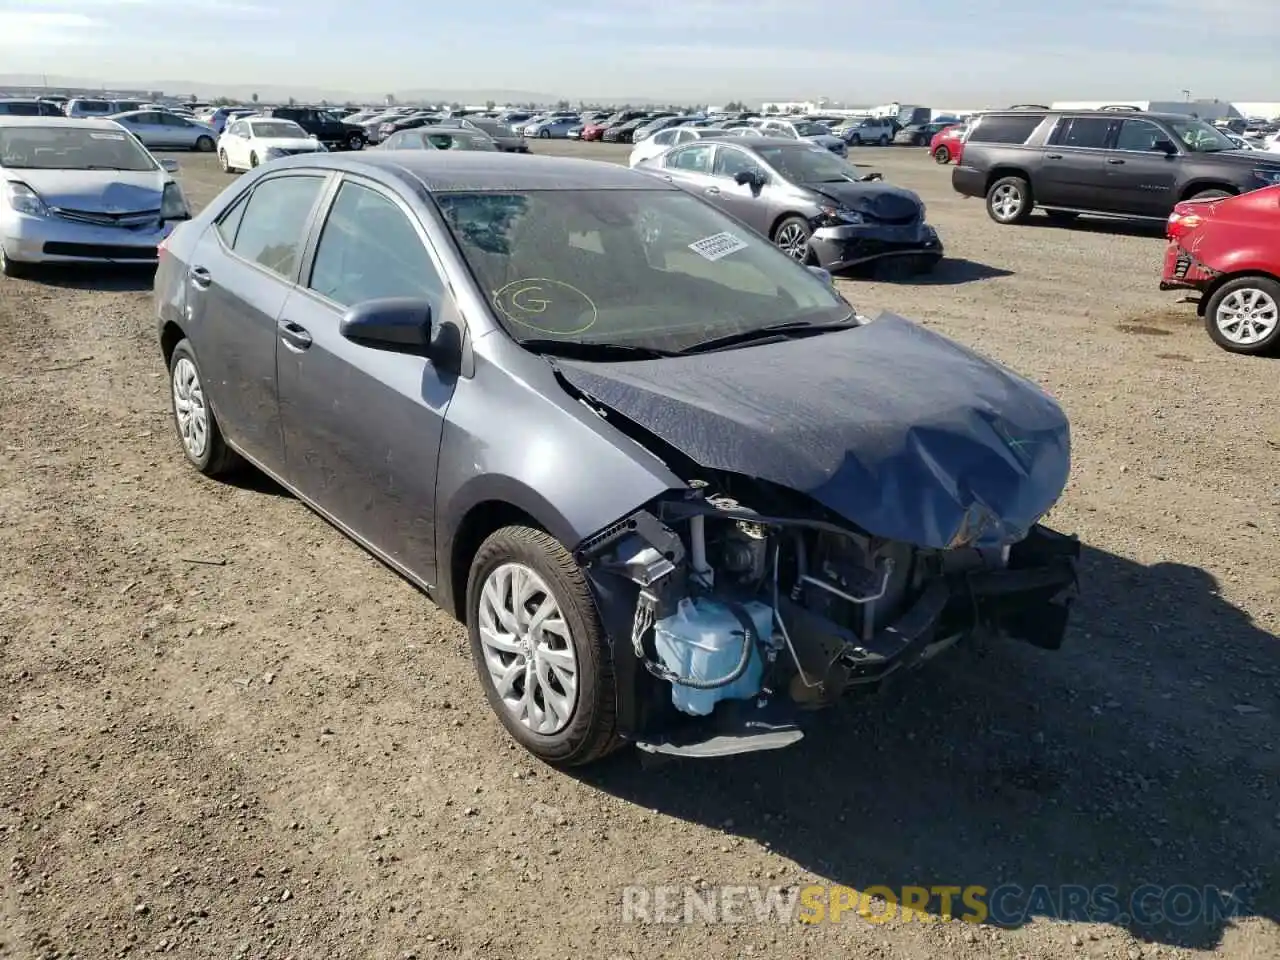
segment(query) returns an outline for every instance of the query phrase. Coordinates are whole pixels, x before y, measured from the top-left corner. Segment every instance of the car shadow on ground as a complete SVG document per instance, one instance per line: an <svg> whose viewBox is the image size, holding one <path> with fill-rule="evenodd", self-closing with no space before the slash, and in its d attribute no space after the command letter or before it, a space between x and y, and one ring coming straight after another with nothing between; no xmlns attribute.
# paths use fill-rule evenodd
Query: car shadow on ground
<svg viewBox="0 0 1280 960"><path fill-rule="evenodd" d="M283 498L292 498L292 494L272 478L258 469L248 464L244 464L224 478L226 483L243 491Z"/></svg>
<svg viewBox="0 0 1280 960"><path fill-rule="evenodd" d="M1015 928L1043 916L1085 920L1082 910L1063 909L1063 887L1087 890L1097 903L1112 905L1093 920L1129 929L1139 940L1206 949L1220 943L1230 913L1280 920L1280 896L1264 883L1280 860L1280 821L1276 821L1278 758L1275 730L1280 642L1223 599L1210 574L1178 563L1147 566L1087 548L1081 563L1082 594L1065 648L1053 653L999 639L985 648L958 648L885 695L817 715L807 739L790 749L711 761L678 760L648 767L626 751L583 777L601 789L649 809L758 842L827 881L855 888L953 885L986 887L992 914L985 922ZM716 876L707 882L735 885L765 882L748 876ZM1196 917L1207 888L1217 905ZM681 887L690 879L677 872L666 882Z"/></svg>
<svg viewBox="0 0 1280 960"><path fill-rule="evenodd" d="M1079 216L1070 220L1054 220L1040 212L1027 220L1024 225L1046 229L1157 239L1165 239L1166 221L1130 220L1100 217Z"/></svg>
<svg viewBox="0 0 1280 960"><path fill-rule="evenodd" d="M148 292L153 289L156 266L134 265L91 266L59 265L41 267L38 272L32 272L30 279L49 287L106 292Z"/></svg>
<svg viewBox="0 0 1280 960"><path fill-rule="evenodd" d="M959 285L989 279L1013 276L1013 271L961 258L944 258L931 272L925 273L880 276L875 274L875 279L891 283L908 284L918 286L945 285Z"/></svg>

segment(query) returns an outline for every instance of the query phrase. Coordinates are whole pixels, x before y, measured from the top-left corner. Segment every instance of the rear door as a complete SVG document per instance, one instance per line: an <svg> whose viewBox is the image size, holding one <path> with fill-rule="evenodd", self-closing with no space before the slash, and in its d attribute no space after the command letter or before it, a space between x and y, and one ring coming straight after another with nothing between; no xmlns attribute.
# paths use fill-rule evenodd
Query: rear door
<svg viewBox="0 0 1280 960"><path fill-rule="evenodd" d="M1166 218L1170 213L1176 200L1175 191L1183 161L1181 152L1171 154L1156 148L1155 144L1162 140L1171 142L1180 150L1177 140L1162 128L1149 120L1138 118L1126 118L1121 121L1114 148L1107 160L1108 190L1111 205L1119 212L1132 215Z"/></svg>
<svg viewBox="0 0 1280 960"><path fill-rule="evenodd" d="M714 150L713 145L708 143L694 143L674 148L662 157L662 176L681 188L713 200L715 195L707 192L712 188L719 189L719 181L712 176L712 169Z"/></svg>
<svg viewBox="0 0 1280 960"><path fill-rule="evenodd" d="M1112 130L1119 122L1110 116L1062 117L1051 134L1043 151L1041 168L1032 186L1037 203L1049 206L1058 206L1090 210L1106 210L1108 201L1108 147Z"/></svg>
<svg viewBox="0 0 1280 960"><path fill-rule="evenodd" d="M270 471L280 472L284 464L276 386L277 321L298 275L313 216L328 177L320 173L289 172L265 177L236 201L198 241L189 262L187 303L192 340L206 386L224 433L240 451Z"/></svg>
<svg viewBox="0 0 1280 960"><path fill-rule="evenodd" d="M435 581L435 493L436 471L445 415L457 377L434 367L429 359L359 346L342 337L339 326L345 309L366 301L390 297L423 298L432 303L435 323L454 317L442 272L417 215L404 200L380 184L349 176L336 189L302 282L283 306L276 346L281 417L288 475L300 493L355 534L428 583Z"/></svg>

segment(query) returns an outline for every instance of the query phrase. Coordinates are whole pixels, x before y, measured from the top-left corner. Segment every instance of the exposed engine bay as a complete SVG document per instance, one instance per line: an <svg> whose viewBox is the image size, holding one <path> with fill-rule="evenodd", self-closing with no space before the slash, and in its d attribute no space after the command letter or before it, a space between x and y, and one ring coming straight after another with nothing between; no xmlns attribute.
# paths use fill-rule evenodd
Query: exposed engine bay
<svg viewBox="0 0 1280 960"><path fill-rule="evenodd" d="M1037 525L1019 542L997 547L924 548L867 534L806 498L722 474L717 480L694 479L685 498L662 499L582 543L577 553L594 587L614 646L617 681L633 685L634 715L619 717L623 733L651 752L710 756L783 746L800 738L802 712L831 705L854 689L874 687L895 671L922 663L974 632L1003 633L1049 649L1060 647L1074 590L1078 541Z"/></svg>

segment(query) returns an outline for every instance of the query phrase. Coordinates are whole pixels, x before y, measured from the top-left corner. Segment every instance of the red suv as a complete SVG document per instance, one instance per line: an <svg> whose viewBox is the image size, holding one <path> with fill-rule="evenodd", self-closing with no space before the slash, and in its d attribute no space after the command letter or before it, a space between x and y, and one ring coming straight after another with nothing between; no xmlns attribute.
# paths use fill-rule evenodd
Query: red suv
<svg viewBox="0 0 1280 960"><path fill-rule="evenodd" d="M945 128L934 135L930 144L930 154L938 164L946 164L954 160L958 163L961 157L963 148L963 139L968 127L964 124L956 124Z"/></svg>
<svg viewBox="0 0 1280 960"><path fill-rule="evenodd" d="M1161 290L1192 289L1201 292L1198 310L1212 339L1229 352L1264 355L1280 347L1280 184L1229 197L1179 202L1167 222L1168 245L1164 260Z"/></svg>

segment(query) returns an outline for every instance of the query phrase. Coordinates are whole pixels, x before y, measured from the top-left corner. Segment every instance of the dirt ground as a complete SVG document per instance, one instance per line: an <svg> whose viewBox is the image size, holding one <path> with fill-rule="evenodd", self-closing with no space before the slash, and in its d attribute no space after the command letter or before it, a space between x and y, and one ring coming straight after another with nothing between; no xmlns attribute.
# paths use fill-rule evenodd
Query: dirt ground
<svg viewBox="0 0 1280 960"><path fill-rule="evenodd" d="M873 958L1280 957L1280 640L1280 361L1233 357L1211 344L1189 306L1155 290L1163 244L1157 231L1103 225L998 227L918 151L867 149L856 155L923 196L951 257L934 278L897 284L841 281L863 313L899 312L974 346L1043 384L1063 401L1074 425L1074 477L1049 522L1086 543L1081 600L1065 649L1055 654L1007 644L956 652L891 695L824 716L821 727L789 752L647 767L630 751L575 777L538 766L506 739L479 691L462 632L419 594L267 480L236 488L204 480L185 465L172 430L145 275L63 271L0 285L0 957L53 959L162 953L207 958ZM1241 918L1229 923L1092 923L1049 920L1042 908L1003 928L954 922L666 924L622 922L625 885L802 885L812 882L853 885L1115 886L1122 900L1143 883L1240 890ZM206 156L181 155L181 181L195 204L207 203L228 181ZM622 160L626 149L566 143L554 151Z"/></svg>

